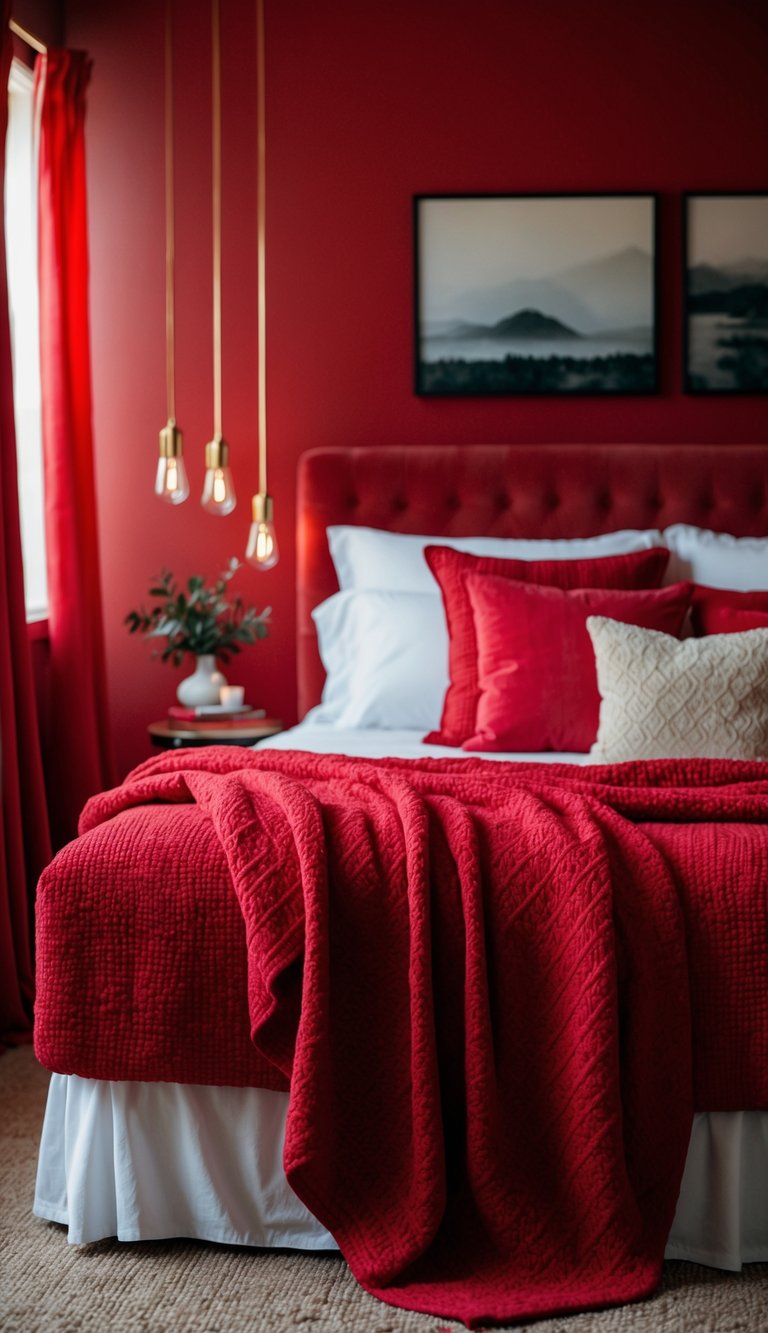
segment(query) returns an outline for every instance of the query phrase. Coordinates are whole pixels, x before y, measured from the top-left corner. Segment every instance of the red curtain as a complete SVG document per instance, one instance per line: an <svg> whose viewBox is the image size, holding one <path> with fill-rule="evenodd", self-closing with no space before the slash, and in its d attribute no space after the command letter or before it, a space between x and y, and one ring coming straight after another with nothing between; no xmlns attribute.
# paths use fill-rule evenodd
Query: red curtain
<svg viewBox="0 0 768 1333"><path fill-rule="evenodd" d="M84 131L86 90L92 65L86 53L54 50L36 61L35 99L40 128L39 198L39 258L41 357L51 680L51 716L45 758L52 835L55 847L75 835L78 814L89 795L115 783L107 703L97 534L91 406L87 228Z"/></svg>
<svg viewBox="0 0 768 1333"><path fill-rule="evenodd" d="M30 1039L33 997L32 920L35 883L50 855L46 807L25 608L19 516L12 371L3 214L0 207L0 769L2 816L0 823L0 1048ZM7 121L7 85L11 54L9 0L1 0L0 11L0 200L3 194Z"/></svg>

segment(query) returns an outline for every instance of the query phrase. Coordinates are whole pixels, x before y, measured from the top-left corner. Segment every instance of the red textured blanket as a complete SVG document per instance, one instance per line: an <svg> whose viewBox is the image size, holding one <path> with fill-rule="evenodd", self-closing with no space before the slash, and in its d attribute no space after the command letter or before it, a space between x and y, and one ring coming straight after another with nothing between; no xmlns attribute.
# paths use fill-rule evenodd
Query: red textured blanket
<svg viewBox="0 0 768 1333"><path fill-rule="evenodd" d="M768 787L762 766L705 762L640 764L593 770L457 761L371 762L296 754L209 750L167 755L138 768L124 786L89 803L82 830L121 827L147 802L196 803L223 852L245 926L248 1006L254 1041L265 1060L292 1080L284 1165L293 1188L336 1238L358 1281L390 1303L479 1323L616 1303L646 1294L656 1286L687 1147L692 1106L688 947L696 946L729 1003L747 990L750 1019L747 1056L710 1042L707 1078L720 1099L767 1096L768 1034L764 941ZM77 902L63 905L54 868L41 885L41 966L37 1048L44 1061L56 1023L51 995L67 991L57 974L54 938L78 917ZM116 981L90 996L94 1031L142 994L165 988L134 939L124 935L110 942ZM710 924L704 946L684 922L698 875L705 885ZM706 835L700 864L684 849L671 856L663 844L673 829L698 831ZM730 883L713 851L730 824L741 831ZM760 904L759 929L746 929L733 892ZM100 948L109 934L108 916L99 912L91 943ZM116 960L122 952L130 958L130 994ZM177 1015L164 1019L172 1035Z"/></svg>

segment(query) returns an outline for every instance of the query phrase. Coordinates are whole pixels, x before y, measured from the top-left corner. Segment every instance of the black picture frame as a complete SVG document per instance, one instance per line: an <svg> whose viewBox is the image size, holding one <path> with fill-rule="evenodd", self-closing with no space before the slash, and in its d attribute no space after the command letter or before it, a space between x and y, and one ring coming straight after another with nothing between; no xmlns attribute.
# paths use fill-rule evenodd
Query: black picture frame
<svg viewBox="0 0 768 1333"><path fill-rule="evenodd" d="M659 278L659 210L656 192L628 192L516 194L421 194L413 196L414 280L414 392L420 396L643 396L659 392L658 298Z"/></svg>
<svg viewBox="0 0 768 1333"><path fill-rule="evenodd" d="M691 191L683 194L683 385L685 393L699 395L768 394L768 191Z"/></svg>

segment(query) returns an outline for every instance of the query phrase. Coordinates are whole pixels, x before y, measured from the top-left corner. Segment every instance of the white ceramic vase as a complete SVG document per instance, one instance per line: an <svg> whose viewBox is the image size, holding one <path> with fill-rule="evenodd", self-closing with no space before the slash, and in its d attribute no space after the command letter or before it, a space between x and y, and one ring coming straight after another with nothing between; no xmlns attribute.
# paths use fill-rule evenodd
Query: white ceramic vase
<svg viewBox="0 0 768 1333"><path fill-rule="evenodd" d="M195 669L193 673L182 680L177 687L177 699L182 706L191 708L219 703L219 690L227 683L223 674L217 670L215 657L212 653L195 657Z"/></svg>

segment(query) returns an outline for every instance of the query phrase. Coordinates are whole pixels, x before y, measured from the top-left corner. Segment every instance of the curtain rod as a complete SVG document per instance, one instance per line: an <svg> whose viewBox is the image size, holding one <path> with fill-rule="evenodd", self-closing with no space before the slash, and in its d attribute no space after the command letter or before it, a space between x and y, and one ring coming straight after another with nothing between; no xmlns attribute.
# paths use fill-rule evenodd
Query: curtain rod
<svg viewBox="0 0 768 1333"><path fill-rule="evenodd" d="M35 51L41 54L47 54L47 46L30 32L24 28L12 18L9 21L9 28L18 38Z"/></svg>

